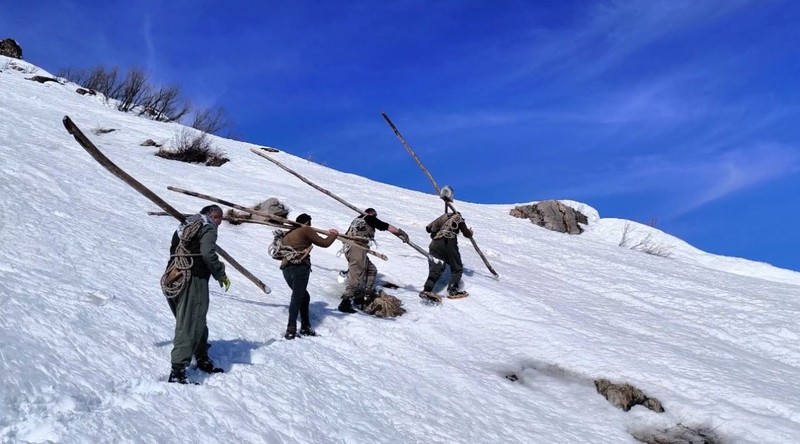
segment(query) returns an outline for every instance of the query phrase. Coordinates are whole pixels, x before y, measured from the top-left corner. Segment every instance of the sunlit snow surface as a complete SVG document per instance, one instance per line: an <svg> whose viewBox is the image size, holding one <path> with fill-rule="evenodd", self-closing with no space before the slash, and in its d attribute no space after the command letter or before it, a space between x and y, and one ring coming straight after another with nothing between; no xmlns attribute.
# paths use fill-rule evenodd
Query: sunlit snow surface
<svg viewBox="0 0 800 444"><path fill-rule="evenodd" d="M427 274L427 261L390 234L378 233L378 250L390 256L389 262L377 261L380 279L402 286L394 292L409 311L399 319L383 320L361 314L344 315L335 310L344 287L335 277L347 264L334 248L313 250L312 319L321 337L284 341L289 292L276 263L265 254L272 230L264 226L222 224L218 243L274 290L267 296L229 267L233 288L226 294L213 284L209 322L212 357L227 373L209 377L191 370L200 387L166 384L174 322L158 284L176 221L145 214L158 208L96 163L64 129L61 120L67 114L117 164L183 212L195 212L208 202L167 191L170 184L250 206L274 195L290 205L293 217L307 211L316 227L346 229L355 213L250 152L251 144L214 139L232 161L217 169L154 158L155 148L139 146L147 138L170 143L181 127L120 113L100 98L77 95L73 84L37 83L25 78L48 73L27 63L0 57L0 430L1 442L115 442L500 443L634 443L631 432L683 424L711 426L728 443L800 443L800 274L759 263L707 254L651 227L617 219L603 219L588 205L565 201L591 217L586 233L577 236L555 233L507 215L513 204L477 205L455 200L500 279L494 280L466 239L459 242L466 269L463 283L472 296L433 307L421 305L417 294ZM443 210L439 198L341 173L282 152L273 156L356 206L377 208L380 218L406 230L413 241L427 248L425 225ZM600 377L633 384L662 401L667 413L656 414L640 406L623 413L596 393L592 380ZM670 260L617 246L627 222L636 233L672 247ZM411 158L402 167L410 175L421 174ZM91 132L100 127L117 130L100 136ZM531 196L532 201L560 196ZM376 109L375 125L384 125Z"/></svg>

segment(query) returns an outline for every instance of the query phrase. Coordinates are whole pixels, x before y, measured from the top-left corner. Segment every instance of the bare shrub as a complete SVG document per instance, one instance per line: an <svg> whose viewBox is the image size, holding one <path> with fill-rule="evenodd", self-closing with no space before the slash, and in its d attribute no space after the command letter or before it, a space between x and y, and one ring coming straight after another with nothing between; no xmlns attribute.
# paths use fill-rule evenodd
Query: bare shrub
<svg viewBox="0 0 800 444"><path fill-rule="evenodd" d="M88 89L102 93L107 98L114 98L120 87L119 82L119 70L116 66L108 70L101 66L98 66L89 71L86 81L81 85Z"/></svg>
<svg viewBox="0 0 800 444"><path fill-rule="evenodd" d="M33 74L38 72L39 68L33 65L28 64L24 62L20 63L14 60L7 60L5 64L3 65L2 69L10 69L14 70L19 71L25 74Z"/></svg>
<svg viewBox="0 0 800 444"><path fill-rule="evenodd" d="M208 166L220 166L229 161L225 156L225 154L216 149L212 144L206 133L196 132L184 128L181 132L177 133L173 142L174 150L166 149L162 147L155 155L166 159L175 160L191 163L202 163Z"/></svg>
<svg viewBox="0 0 800 444"><path fill-rule="evenodd" d="M166 85L153 90L144 102L140 115L144 114L148 115L155 120L167 122L179 121L189 113L192 108L190 102L182 97L182 93L179 85Z"/></svg>
<svg viewBox="0 0 800 444"><path fill-rule="evenodd" d="M212 108L197 110L195 112L193 120L190 126L200 131L211 134L222 135L221 132L226 129L231 130L232 124L225 109L219 106L217 106Z"/></svg>
<svg viewBox="0 0 800 444"><path fill-rule="evenodd" d="M317 158L314 152L308 152L305 158L307 161L323 166L327 166L327 163L323 161L317 160Z"/></svg>
<svg viewBox="0 0 800 444"><path fill-rule="evenodd" d="M56 75L82 86L84 89L98 92L104 95L107 99L114 98L120 87L119 76L119 71L117 67L107 69L101 66L97 66L90 69L65 68L60 70Z"/></svg>
<svg viewBox="0 0 800 444"><path fill-rule="evenodd" d="M631 250L640 251L648 254L665 258L670 258L672 255L670 251L674 247L657 242L652 239L652 233L648 233L637 241L632 239L632 235L637 231L627 222L624 227L619 246L631 249Z"/></svg>
<svg viewBox="0 0 800 444"><path fill-rule="evenodd" d="M139 110L139 115L147 115L155 120L168 122L179 121L191 111L191 105L189 101L183 98L181 88L177 85L171 85L155 87L151 84L148 76L143 70L136 68L130 70L121 77L118 67L108 69L100 66L90 69L82 69L68 68L60 70L57 75L82 86L86 90L102 93L106 99L114 99L118 101L117 109L124 112Z"/></svg>
<svg viewBox="0 0 800 444"><path fill-rule="evenodd" d="M118 100L117 109L124 112L138 112L140 116L144 115L158 121L169 122L179 122L191 113L193 109L191 102L184 97L180 86L176 84L156 86L150 83L149 77L143 70L135 68L122 75L117 67L109 69L100 66L89 69L66 68L59 71L58 76L82 86L77 92L83 94L93 91L103 94L106 100L111 99ZM231 137L233 125L226 111L220 107L201 109L194 114L191 126L205 133Z"/></svg>
<svg viewBox="0 0 800 444"><path fill-rule="evenodd" d="M128 112L134 108L143 106L148 97L149 85L146 73L138 68L134 68L128 72L120 85L119 90L115 98L119 102L117 108L119 111Z"/></svg>

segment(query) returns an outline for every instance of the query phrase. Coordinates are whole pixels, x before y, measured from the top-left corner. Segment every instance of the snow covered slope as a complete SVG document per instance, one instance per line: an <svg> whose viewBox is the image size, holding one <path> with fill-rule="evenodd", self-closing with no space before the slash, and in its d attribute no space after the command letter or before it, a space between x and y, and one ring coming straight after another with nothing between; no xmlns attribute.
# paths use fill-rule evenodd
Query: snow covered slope
<svg viewBox="0 0 800 444"><path fill-rule="evenodd" d="M17 61L28 73L9 68L10 59L0 58L0 431L2 442L135 442L496 443L633 443L632 432L682 424L711 426L726 442L787 443L800 441L800 325L800 274L753 262L710 255L649 227L635 227L674 247L671 260L618 247L625 221L601 219L588 205L583 208L593 216L587 232L577 237L554 233L507 215L512 205L479 205L456 201L501 279L493 279L467 241L460 242L469 297L428 308L416 296L427 273L426 260L391 235L378 233L378 249L391 258L377 263L381 278L403 286L395 292L409 312L393 321L335 311L343 287L335 277L346 264L333 247L313 251L312 317L322 337L283 341L289 293L275 262L265 252L272 233L268 227L222 224L218 244L274 289L267 296L229 267L233 288L226 294L213 285L209 324L213 358L227 373L201 378L201 387L166 384L174 322L158 285L175 220L145 215L156 207L99 166L65 131L60 120L67 114L117 164L182 211L195 212L207 203L165 190L171 185L250 205L274 195L292 206L292 217L307 211L317 227L346 229L354 213L250 152L251 144L214 139L232 161L217 169L154 158L154 148L139 146L146 138L170 142L181 126L154 122L116 111L98 98L76 95L75 86L27 81L35 68ZM281 152L274 157L359 207L375 206L381 218L406 230L417 244L428 245L424 226L443 209L438 198L344 174ZM658 414L637 406L627 413L617 409L594 391L593 378L632 383L663 402L666 413ZM117 130L101 136L90 132L99 127ZM410 160L407 174L421 174Z"/></svg>

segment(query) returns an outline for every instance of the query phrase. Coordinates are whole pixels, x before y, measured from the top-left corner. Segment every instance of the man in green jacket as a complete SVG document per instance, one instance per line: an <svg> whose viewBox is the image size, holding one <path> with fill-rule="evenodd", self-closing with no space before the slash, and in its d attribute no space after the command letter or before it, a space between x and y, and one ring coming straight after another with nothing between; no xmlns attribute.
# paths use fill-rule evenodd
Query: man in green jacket
<svg viewBox="0 0 800 444"><path fill-rule="evenodd" d="M208 277L213 276L227 292L230 287L230 281L225 273L225 265L221 263L216 252L217 229L223 219L223 211L218 205L211 205L203 208L200 213L187 218L174 234L172 239L170 265L175 261L182 261L187 265L191 260L190 272L187 281L176 296L166 299L176 320L171 358L172 369L167 382L185 384L194 383L186 376L186 369L191 362L192 356L196 358L197 368L208 373L221 373L223 369L215 367L208 355L208 331L206 320L209 304Z"/></svg>

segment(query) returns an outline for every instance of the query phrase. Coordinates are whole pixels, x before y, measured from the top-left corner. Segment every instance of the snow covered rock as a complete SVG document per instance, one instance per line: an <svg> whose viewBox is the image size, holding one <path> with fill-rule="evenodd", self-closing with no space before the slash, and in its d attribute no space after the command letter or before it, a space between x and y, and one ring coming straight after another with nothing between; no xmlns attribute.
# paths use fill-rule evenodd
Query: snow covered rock
<svg viewBox="0 0 800 444"><path fill-rule="evenodd" d="M634 405L641 405L655 412L660 413L664 412L663 406L657 399L646 396L643 391L629 384L616 384L606 379L599 379L595 381L595 386L598 392L604 396L611 404L625 411L629 411Z"/></svg>
<svg viewBox="0 0 800 444"><path fill-rule="evenodd" d="M572 234L581 234L583 231L579 224L588 224L588 220L587 216L560 202L555 200L547 200L535 204L518 206L510 211L510 215L520 218L526 218L530 219L532 223L544 227L553 231Z"/></svg>

